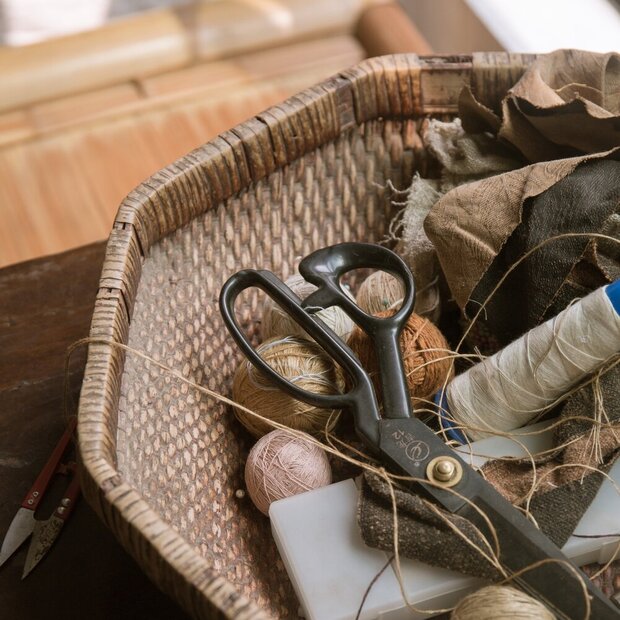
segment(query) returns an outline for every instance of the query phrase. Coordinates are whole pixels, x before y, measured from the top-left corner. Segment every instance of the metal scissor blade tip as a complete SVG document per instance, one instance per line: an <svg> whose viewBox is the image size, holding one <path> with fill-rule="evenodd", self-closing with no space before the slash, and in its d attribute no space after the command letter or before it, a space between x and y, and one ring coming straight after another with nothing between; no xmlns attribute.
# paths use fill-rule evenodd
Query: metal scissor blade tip
<svg viewBox="0 0 620 620"><path fill-rule="evenodd" d="M0 568L10 558L32 533L35 526L34 512L28 509L22 507L16 513L6 534L0 549Z"/></svg>
<svg viewBox="0 0 620 620"><path fill-rule="evenodd" d="M22 576L22 580L26 578L45 556L57 538L64 524L63 520L55 515L47 519L49 520L37 522L35 526L31 543L28 552Z"/></svg>

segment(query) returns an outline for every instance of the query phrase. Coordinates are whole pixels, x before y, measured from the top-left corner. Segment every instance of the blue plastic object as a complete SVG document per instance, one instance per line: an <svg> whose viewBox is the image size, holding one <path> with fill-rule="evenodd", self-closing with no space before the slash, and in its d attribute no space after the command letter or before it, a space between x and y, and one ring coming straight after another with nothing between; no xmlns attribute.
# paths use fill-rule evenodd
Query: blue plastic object
<svg viewBox="0 0 620 620"><path fill-rule="evenodd" d="M605 291L613 306L616 312L616 313L620 315L620 280L616 280L616 281L610 284L605 287Z"/></svg>
<svg viewBox="0 0 620 620"><path fill-rule="evenodd" d="M467 443L467 440L463 432L455 427L454 423L449 414L449 405L447 399L446 393L442 390L435 395L433 399L437 407L440 416L439 418L441 427L450 438L462 444Z"/></svg>

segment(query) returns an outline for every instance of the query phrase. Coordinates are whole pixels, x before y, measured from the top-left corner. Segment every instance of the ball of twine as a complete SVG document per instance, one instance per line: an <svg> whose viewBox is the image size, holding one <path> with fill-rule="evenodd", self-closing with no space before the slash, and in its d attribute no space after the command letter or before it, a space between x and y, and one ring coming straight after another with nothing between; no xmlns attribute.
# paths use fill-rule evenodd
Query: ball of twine
<svg viewBox="0 0 620 620"><path fill-rule="evenodd" d="M401 334L400 342L404 367L407 377L409 390L414 404L421 399L429 399L440 389L448 377L452 376L452 367L449 355L449 346L444 336L431 321L416 314L411 314ZM355 353L366 370L371 374L377 394L380 398L379 367L372 342L365 332L355 327L348 344ZM395 309L376 313L377 317L389 317L396 313Z"/></svg>
<svg viewBox="0 0 620 620"><path fill-rule="evenodd" d="M237 369L233 381L232 396L237 403L264 417L295 429L311 433L319 433L327 427L331 429L336 423L338 416L333 410L321 409L297 400L274 386L269 379L253 367L249 361L243 361ZM258 346L256 350L267 363L279 374L303 389L320 394L334 394L344 391L344 378L342 372L332 359L315 342L296 337L290 336L282 339L275 338L267 341ZM272 426L241 409L234 408L236 417L254 436L261 436L273 430Z"/></svg>
<svg viewBox="0 0 620 620"><path fill-rule="evenodd" d="M267 516L271 502L331 484L331 468L325 452L315 444L285 431L277 429L262 437L251 450L245 465L245 480L248 493L258 509Z"/></svg>
<svg viewBox="0 0 620 620"><path fill-rule="evenodd" d="M384 271L376 271L363 281L358 291L356 298L358 305L367 313L373 315L378 313L398 306L404 297L404 289L403 285L399 279Z"/></svg>
<svg viewBox="0 0 620 620"><path fill-rule="evenodd" d="M300 327L298 323L282 310L280 306L267 296L264 303L261 324L261 332L264 339L294 335L309 338L308 334ZM318 311L314 314L330 327L336 334L346 341L353 329L354 323L342 309L335 306ZM306 281L299 275L292 275L284 283L302 300L309 296L312 292L316 291L317 287ZM345 293L354 300L352 295L344 288Z"/></svg>
<svg viewBox="0 0 620 620"><path fill-rule="evenodd" d="M514 588L507 586L487 586L465 597L457 606L451 614L451 620L512 620L516 618L524 620L554 620L555 616L541 603L530 596Z"/></svg>

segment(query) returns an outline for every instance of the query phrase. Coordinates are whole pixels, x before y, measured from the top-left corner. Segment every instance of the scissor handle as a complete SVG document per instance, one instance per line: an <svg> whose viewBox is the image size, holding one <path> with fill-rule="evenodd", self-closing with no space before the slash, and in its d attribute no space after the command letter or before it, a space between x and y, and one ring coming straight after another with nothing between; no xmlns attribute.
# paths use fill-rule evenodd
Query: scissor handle
<svg viewBox="0 0 620 620"><path fill-rule="evenodd" d="M315 307L323 308L338 305L354 320L357 325L369 335L388 326L404 326L413 309L415 298L415 289L413 277L408 267L400 257L387 248L373 244L354 242L347 242L319 249L303 259L299 266L299 272L307 281L317 286L317 290L309 295L302 303L304 308ZM344 292L340 283L343 276L352 270L372 268L388 272L400 278L404 286L405 292L401 307L393 316L382 318L375 317L366 313Z"/></svg>
<svg viewBox="0 0 620 620"><path fill-rule="evenodd" d="M22 507L34 511L37 507L48 487L52 478L57 471L65 453L70 445L77 422L77 417L71 417L61 438L55 447L47 462L23 500Z"/></svg>
<svg viewBox="0 0 620 620"><path fill-rule="evenodd" d="M308 281L317 286L318 290L309 295L302 303L303 308L340 306L370 338L379 363L379 377L382 389L383 412L386 417L393 418L412 417L412 409L400 347L400 335L414 308L415 296L414 280L410 270L399 256L385 247L373 244L350 242L319 249L302 260L299 267L300 274ZM400 279L404 287L404 297L400 308L390 317L376 317L366 313L344 293L340 284L342 276L351 271L364 268L373 268L388 272Z"/></svg>
<svg viewBox="0 0 620 620"><path fill-rule="evenodd" d="M229 278L222 288L219 301L220 309L224 322L236 343L251 363L260 371L267 376L281 389L293 397L317 407L332 409L352 409L357 432L374 447L379 445L378 424L380 419L378 405L370 379L353 352L330 328L303 308L301 300L281 281L272 272L248 269L237 272ZM300 325L334 359L349 373L353 386L347 393L328 395L314 393L299 387L282 376L260 357L250 342L237 320L234 310L235 300L244 290L255 287L260 288Z"/></svg>

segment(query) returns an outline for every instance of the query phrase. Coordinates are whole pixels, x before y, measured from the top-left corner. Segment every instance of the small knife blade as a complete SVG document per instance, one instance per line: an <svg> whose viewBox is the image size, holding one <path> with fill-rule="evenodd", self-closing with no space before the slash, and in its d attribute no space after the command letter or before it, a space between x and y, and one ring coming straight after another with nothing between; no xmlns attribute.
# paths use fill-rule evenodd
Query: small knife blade
<svg viewBox="0 0 620 620"><path fill-rule="evenodd" d="M22 507L16 512L3 541L0 551L0 568L26 540L32 533L35 527L36 522L33 510Z"/></svg>

